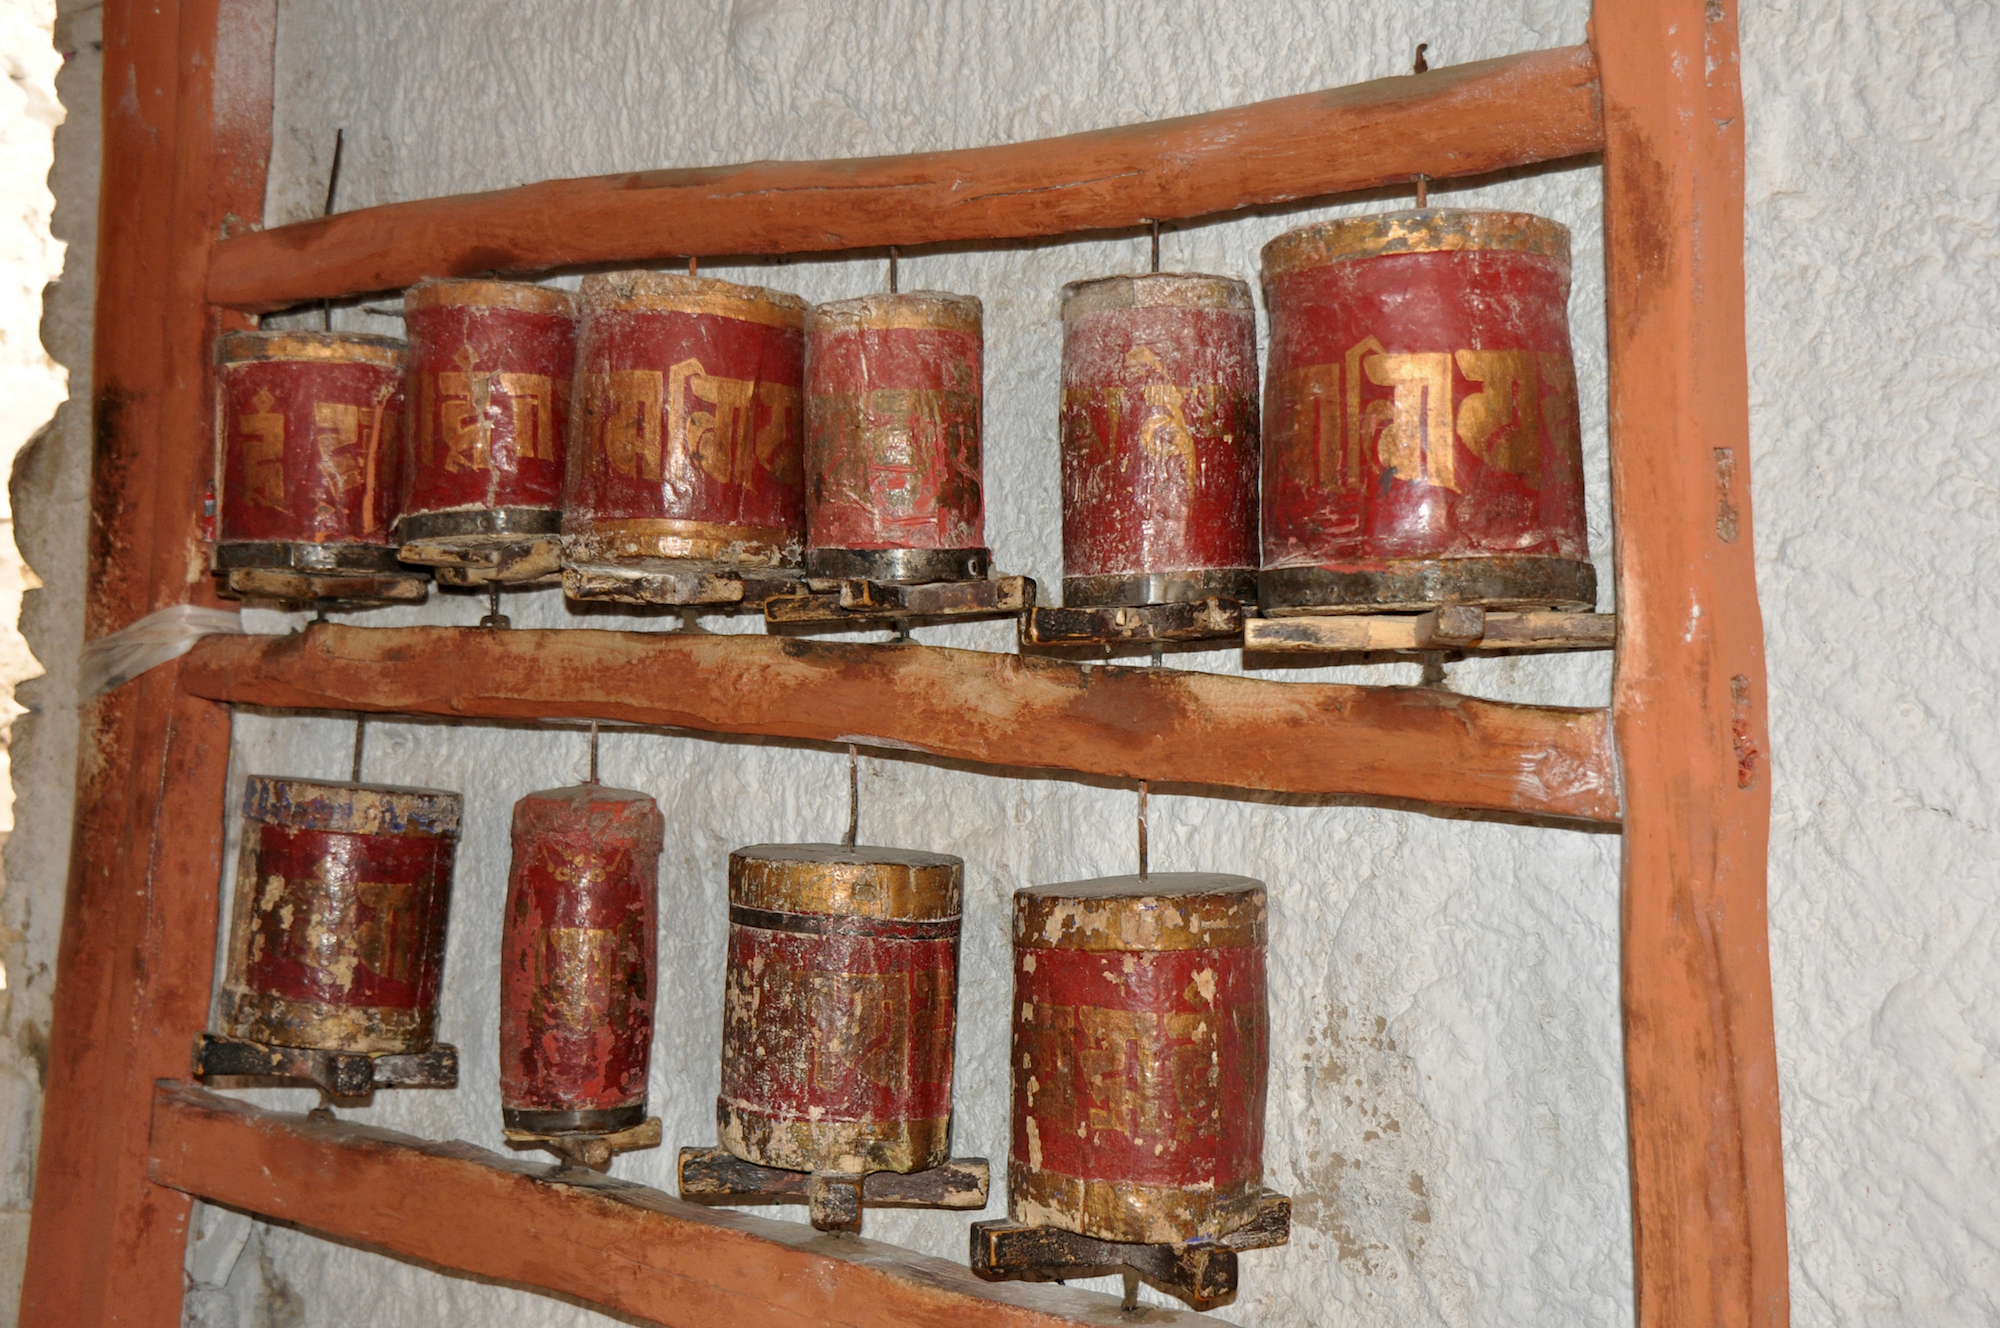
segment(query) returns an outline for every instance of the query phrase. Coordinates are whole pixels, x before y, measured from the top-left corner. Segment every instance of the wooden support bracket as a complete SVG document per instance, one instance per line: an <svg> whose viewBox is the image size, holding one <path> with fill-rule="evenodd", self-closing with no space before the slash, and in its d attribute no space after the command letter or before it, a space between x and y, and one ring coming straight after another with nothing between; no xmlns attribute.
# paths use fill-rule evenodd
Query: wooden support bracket
<svg viewBox="0 0 2000 1328"><path fill-rule="evenodd" d="M1616 617L1610 614L1547 612L1500 612L1465 606L1449 606L1419 614L1330 614L1296 615L1248 620L1244 630L1244 650L1258 652L1367 653L1448 649L1469 652L1577 651L1610 649L1615 645Z"/></svg>
<svg viewBox="0 0 2000 1328"><path fill-rule="evenodd" d="M683 1147L678 1158L679 1194L686 1201L709 1204L808 1203L813 1226L822 1230L858 1230L863 1208L890 1207L977 1210L986 1206L990 1184L990 1164L983 1158L952 1159L938 1167L912 1173L877 1171L862 1176L845 1173L808 1173L761 1166L737 1158L722 1148Z"/></svg>
<svg viewBox="0 0 2000 1328"><path fill-rule="evenodd" d="M375 1054L274 1046L205 1033L197 1038L193 1073L204 1081L222 1078L286 1079L312 1084L331 1097L348 1099L367 1098L379 1087L457 1087L459 1056L455 1047L442 1043L421 1054Z"/></svg>
<svg viewBox="0 0 2000 1328"><path fill-rule="evenodd" d="M802 593L765 600L765 621L774 625L844 625L852 627L876 626L886 622L1018 615L1034 606L1038 587L1030 577L1002 576L987 579L907 585L859 579L841 580L825 591L814 587Z"/></svg>
<svg viewBox="0 0 2000 1328"><path fill-rule="evenodd" d="M1134 643L1233 642L1243 637L1245 626L1244 607L1235 600L1212 598L1200 601L1140 606L1102 607L1036 607L1022 617L1019 642L1025 647L1040 647Z"/></svg>

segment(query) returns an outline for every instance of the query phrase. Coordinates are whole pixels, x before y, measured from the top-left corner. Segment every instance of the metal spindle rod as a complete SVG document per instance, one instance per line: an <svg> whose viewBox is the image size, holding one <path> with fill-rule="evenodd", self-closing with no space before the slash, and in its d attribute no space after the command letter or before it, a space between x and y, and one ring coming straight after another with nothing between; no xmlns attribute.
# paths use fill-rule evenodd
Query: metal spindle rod
<svg viewBox="0 0 2000 1328"><path fill-rule="evenodd" d="M356 720L355 732L352 755L350 783L361 783L367 717L359 714Z"/></svg>
<svg viewBox="0 0 2000 1328"><path fill-rule="evenodd" d="M1149 876L1149 855L1147 809L1149 788L1148 781L1140 781L1138 788L1137 817L1137 840L1138 874L1142 881Z"/></svg>
<svg viewBox="0 0 2000 1328"><path fill-rule="evenodd" d="M899 252L896 246L889 246L888 285L889 293L893 295L899 293L899 273L898 268Z"/></svg>
<svg viewBox="0 0 2000 1328"><path fill-rule="evenodd" d="M588 782L594 785L599 782L599 721L593 720L590 725L589 740Z"/></svg>
<svg viewBox="0 0 2000 1328"><path fill-rule="evenodd" d="M849 799L848 822L842 842L844 846L852 848L857 843L859 806L858 791L858 747L849 743L848 748L849 759Z"/></svg>

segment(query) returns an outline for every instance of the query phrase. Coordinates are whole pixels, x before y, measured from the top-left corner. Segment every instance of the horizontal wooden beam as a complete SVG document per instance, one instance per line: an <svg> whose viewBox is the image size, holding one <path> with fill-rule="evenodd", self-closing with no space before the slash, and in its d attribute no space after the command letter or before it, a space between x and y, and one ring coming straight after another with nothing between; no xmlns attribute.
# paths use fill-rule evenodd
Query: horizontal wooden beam
<svg viewBox="0 0 2000 1328"><path fill-rule="evenodd" d="M1413 179L1461 177L1597 152L1603 141L1594 59L1580 46L1521 54L1191 116L1000 146L848 160L755 163L547 181L499 191L388 204L225 239L215 246L208 287L213 303L250 310L403 287L423 278L704 256L800 253L949 242L1044 237L1198 217L1373 188Z"/></svg>
<svg viewBox="0 0 2000 1328"><path fill-rule="evenodd" d="M576 1298L649 1323L685 1328L816 1328L820 1325L1028 1328L1122 1323L1119 1299L1061 1287L983 1282L962 1266L865 1239L820 1234L808 1226L690 1204L640 1185L570 1170L560 1184L545 1179L553 1167L501 1156L462 1142L435 1143L360 1125L270 1112L191 1086L162 1082L154 1094L150 1175L159 1185L437 1267ZM1209 1315L1148 1308L1146 1323L1215 1325Z"/></svg>
<svg viewBox="0 0 2000 1328"><path fill-rule="evenodd" d="M830 643L783 636L457 628L365 628L319 624L288 636L213 636L199 642L180 669L184 688L195 696L234 704L496 720L591 719L908 750L996 767L1060 770L1122 779L1350 797L1398 804L1611 823L1618 819L1608 719L1602 710L1518 705L1466 697L1446 690L1267 681L1173 669L1096 666L913 644Z"/></svg>

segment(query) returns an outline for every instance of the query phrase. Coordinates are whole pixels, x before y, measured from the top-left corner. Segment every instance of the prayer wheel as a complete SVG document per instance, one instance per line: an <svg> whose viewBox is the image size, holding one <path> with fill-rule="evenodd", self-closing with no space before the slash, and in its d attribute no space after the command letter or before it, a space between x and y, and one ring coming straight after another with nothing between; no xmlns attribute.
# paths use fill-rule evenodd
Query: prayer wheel
<svg viewBox="0 0 2000 1328"><path fill-rule="evenodd" d="M402 435L404 344L394 339L363 334L302 331L227 333L216 342L219 525L213 565L236 594L282 601L340 600L358 603L423 599L425 579L399 565L391 535L398 511Z"/></svg>
<svg viewBox="0 0 2000 1328"><path fill-rule="evenodd" d="M1010 1215L1017 1224L1051 1227L1114 1243L1172 1244L1222 1237L1256 1219L1260 1203L1267 1058L1265 889L1257 879L1221 874L1161 873L1032 887L1015 893Z"/></svg>
<svg viewBox="0 0 2000 1328"><path fill-rule="evenodd" d="M500 1077L503 1119L506 1129L536 1134L616 1133L644 1122L655 993L657 876L665 822L654 800L643 793L591 784L532 793L515 803L512 825L512 860L501 942Z"/></svg>
<svg viewBox="0 0 2000 1328"><path fill-rule="evenodd" d="M569 293L526 283L486 280L446 280L421 283L404 293L404 315L409 339L408 390L410 413L398 534L402 560L437 567L441 581L460 584L524 584L558 574L564 461L575 346L575 315Z"/></svg>
<svg viewBox="0 0 2000 1328"><path fill-rule="evenodd" d="M990 565L984 538L981 420L983 385L982 308L978 298L934 292L870 296L812 307L806 319L808 576L913 584L984 580Z"/></svg>
<svg viewBox="0 0 2000 1328"><path fill-rule="evenodd" d="M736 1158L762 1166L811 1173L915 1172L939 1166L947 1158L963 866L956 856L896 849L805 844L749 846L731 854L729 866L730 917L718 1123L720 1143Z"/></svg>
<svg viewBox="0 0 2000 1328"><path fill-rule="evenodd" d="M668 564L752 568L797 566L804 541L801 404L805 302L790 294L679 274L628 272L585 277L580 292L575 415L567 463L563 525L567 567ZM567 575L568 594L628 598L620 584Z"/></svg>
<svg viewBox="0 0 2000 1328"><path fill-rule="evenodd" d="M251 776L243 798L244 823L221 1017L224 1035L263 1044L369 1053L407 1054L427 1051L434 1043L453 864L463 802L459 794L434 790Z"/></svg>
<svg viewBox="0 0 2000 1328"><path fill-rule="evenodd" d="M1111 277L1064 288L1061 442L1065 606L1105 607L1194 602L1216 597L1254 602L1258 561L1258 434L1256 317L1249 287L1236 279L1201 275L1153 274Z"/></svg>
<svg viewBox="0 0 2000 1328"><path fill-rule="evenodd" d="M1413 610L1448 604L1524 609L1592 609L1596 587L1587 547L1575 378L1568 331L1569 233L1558 223L1521 213L1424 210L1342 219L1291 231L1264 247L1262 275L1272 322L1264 420L1262 604L1267 612Z"/></svg>

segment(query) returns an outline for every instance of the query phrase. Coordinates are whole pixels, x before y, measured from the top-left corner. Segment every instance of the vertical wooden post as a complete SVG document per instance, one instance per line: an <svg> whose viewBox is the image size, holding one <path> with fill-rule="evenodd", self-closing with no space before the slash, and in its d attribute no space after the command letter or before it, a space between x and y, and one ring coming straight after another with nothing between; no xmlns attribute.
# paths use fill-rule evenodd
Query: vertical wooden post
<svg viewBox="0 0 2000 1328"><path fill-rule="evenodd" d="M1623 769L1625 810L1623 980L1638 1320L1642 1328L1775 1328L1788 1322L1787 1251L1766 917L1766 863L1770 798L1762 630L1755 585L1750 513L1743 245L1743 132L1734 0L1597 0L1592 38L1602 72L1613 478L1621 645L1614 688L1614 729Z"/></svg>
<svg viewBox="0 0 2000 1328"><path fill-rule="evenodd" d="M188 1199L145 1179L153 1080L186 1075L192 1037L205 1023L211 988L229 724L227 709L182 695L169 664L84 708L75 832L59 956L43 1126L21 1314L23 1324L179 1324ZM260 218L270 134L274 0L113 1L105 6L104 139L94 350L94 435L86 638L106 635L159 608L207 596L197 524L210 464L208 344L222 322L204 300L210 246L225 228Z"/></svg>

